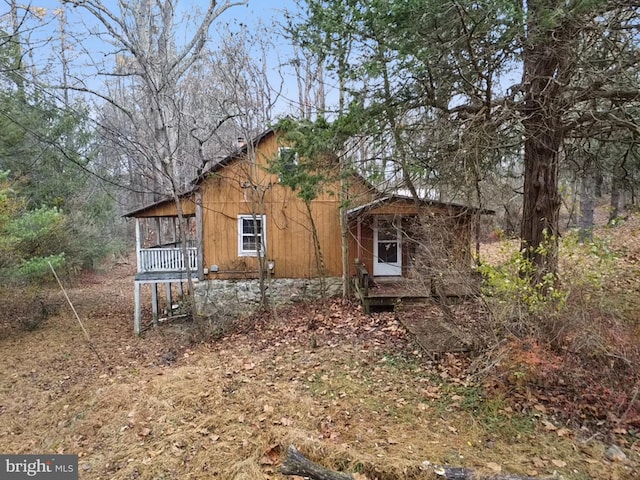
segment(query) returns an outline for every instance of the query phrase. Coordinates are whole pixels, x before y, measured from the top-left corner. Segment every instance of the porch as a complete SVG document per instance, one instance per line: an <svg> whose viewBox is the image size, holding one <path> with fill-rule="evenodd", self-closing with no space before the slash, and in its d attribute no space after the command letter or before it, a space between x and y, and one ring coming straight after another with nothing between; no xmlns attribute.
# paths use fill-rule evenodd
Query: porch
<svg viewBox="0 0 640 480"><path fill-rule="evenodd" d="M393 308L399 304L419 304L429 300L457 299L478 293L480 279L472 273L471 243L473 227L479 215L493 213L489 211L471 208L455 204L424 200L417 203L412 199L396 195L376 200L348 211L352 241L350 247L355 254L355 293L368 314L372 308Z"/></svg>
<svg viewBox="0 0 640 480"><path fill-rule="evenodd" d="M135 218L136 248L136 259L137 267L134 282L134 331L138 336L143 330L142 308L143 288L147 296L149 288L151 295L151 325L156 325L162 314L171 319L186 291L185 284L198 281L202 267L202 255L193 236L195 228L193 224L194 215L189 212L184 217L184 224L180 225L176 216L167 214L163 215ZM187 236L184 244L179 240Z"/></svg>
<svg viewBox="0 0 640 480"><path fill-rule="evenodd" d="M451 271L444 274L423 275L418 278L396 277L372 277L364 264L356 261L356 274L354 278L354 291L356 297L363 307L363 311L367 314L376 309L393 310L400 305L419 305L430 301L447 299L453 301L474 296L478 294L480 287L480 278L469 269L462 271Z"/></svg>

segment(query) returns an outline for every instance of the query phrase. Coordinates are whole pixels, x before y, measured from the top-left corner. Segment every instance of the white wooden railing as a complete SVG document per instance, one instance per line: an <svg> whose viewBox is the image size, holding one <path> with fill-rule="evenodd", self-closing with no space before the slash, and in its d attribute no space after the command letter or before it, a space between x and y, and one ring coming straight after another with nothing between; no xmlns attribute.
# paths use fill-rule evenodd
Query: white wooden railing
<svg viewBox="0 0 640 480"><path fill-rule="evenodd" d="M138 273L153 272L186 271L186 267L182 248L149 248L138 250ZM187 247L187 251L190 271L195 272L197 268L197 248L191 247Z"/></svg>

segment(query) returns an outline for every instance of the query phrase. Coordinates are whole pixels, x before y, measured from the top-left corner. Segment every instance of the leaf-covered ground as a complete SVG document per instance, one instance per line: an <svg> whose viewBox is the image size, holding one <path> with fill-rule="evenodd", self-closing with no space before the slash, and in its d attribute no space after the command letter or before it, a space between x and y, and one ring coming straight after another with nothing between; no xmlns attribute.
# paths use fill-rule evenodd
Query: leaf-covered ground
<svg viewBox="0 0 640 480"><path fill-rule="evenodd" d="M69 294L92 341L89 345L75 317L59 293L51 292L48 302L58 304L58 311L39 328L29 332L15 328L17 302L5 296L0 316L0 453L71 453L80 455L80 479L276 479L285 446L293 443L310 458L332 468L358 472L371 479L429 478L420 468L422 461L468 467L487 473L512 473L576 479L638 479L640 437L629 426L618 433L579 428L580 423L558 416L539 391L519 391L516 397L498 388L488 396L487 377L474 376L468 359L448 354L435 361L424 355L391 312L364 316L356 305L338 301L291 307L253 321L238 332L211 343L196 343L189 324L165 324L137 338L132 334L132 264L116 266L107 273L83 277L69 286ZM627 460L609 460L607 450L612 443L620 443Z"/></svg>

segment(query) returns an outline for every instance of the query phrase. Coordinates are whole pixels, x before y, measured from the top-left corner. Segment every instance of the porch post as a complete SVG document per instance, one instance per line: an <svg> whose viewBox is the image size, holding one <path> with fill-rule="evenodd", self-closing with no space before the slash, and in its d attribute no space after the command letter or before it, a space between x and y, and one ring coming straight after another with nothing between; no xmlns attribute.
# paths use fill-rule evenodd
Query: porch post
<svg viewBox="0 0 640 480"><path fill-rule="evenodd" d="M151 284L152 294L152 299L153 325L156 326L157 324L159 315L158 314L159 307L158 296L158 286L155 282Z"/></svg>
<svg viewBox="0 0 640 480"><path fill-rule="evenodd" d="M170 282L166 282L166 297L168 313L168 316L171 316L172 308L172 283Z"/></svg>
<svg viewBox="0 0 640 480"><path fill-rule="evenodd" d="M135 335L139 336L141 332L141 283L135 280L134 285L134 331Z"/></svg>
<svg viewBox="0 0 640 480"><path fill-rule="evenodd" d="M141 272L142 261L141 257L142 239L141 231L140 218L135 217L135 222L136 246L137 272Z"/></svg>

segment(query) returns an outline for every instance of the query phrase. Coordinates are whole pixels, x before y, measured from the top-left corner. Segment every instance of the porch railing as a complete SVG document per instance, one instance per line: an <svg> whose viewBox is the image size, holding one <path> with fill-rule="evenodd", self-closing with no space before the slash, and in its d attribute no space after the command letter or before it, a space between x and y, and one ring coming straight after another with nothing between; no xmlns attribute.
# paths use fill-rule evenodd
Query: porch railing
<svg viewBox="0 0 640 480"><path fill-rule="evenodd" d="M138 250L138 273L157 272L163 272L186 271L186 265L182 248L148 248ZM187 247L188 265L190 271L195 272L197 268L197 248L193 247Z"/></svg>
<svg viewBox="0 0 640 480"><path fill-rule="evenodd" d="M370 277L368 272L364 264L360 262L356 258L355 267L356 271L355 286L356 292L363 298L368 297L369 293L369 289Z"/></svg>

